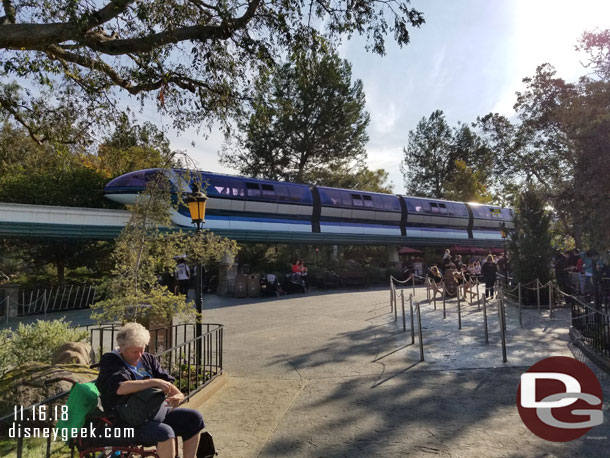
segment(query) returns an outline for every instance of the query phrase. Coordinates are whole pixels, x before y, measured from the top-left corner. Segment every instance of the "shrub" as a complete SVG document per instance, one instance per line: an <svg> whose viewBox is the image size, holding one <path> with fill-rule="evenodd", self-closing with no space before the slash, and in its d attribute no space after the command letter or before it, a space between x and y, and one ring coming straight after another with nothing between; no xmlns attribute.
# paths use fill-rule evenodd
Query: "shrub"
<svg viewBox="0 0 610 458"><path fill-rule="evenodd" d="M75 330L63 319L48 321L38 320L34 323L25 325L21 322L16 330L4 330L0 332L0 377L16 365L32 362L41 362L50 363L53 355L60 346L68 342L76 342L88 339L88 332Z"/></svg>

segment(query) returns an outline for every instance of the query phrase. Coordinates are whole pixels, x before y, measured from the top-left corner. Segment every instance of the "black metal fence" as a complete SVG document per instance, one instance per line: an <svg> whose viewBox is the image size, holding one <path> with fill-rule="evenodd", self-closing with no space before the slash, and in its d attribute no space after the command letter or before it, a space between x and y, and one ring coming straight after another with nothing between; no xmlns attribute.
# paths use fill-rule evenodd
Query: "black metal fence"
<svg viewBox="0 0 610 458"><path fill-rule="evenodd" d="M567 300L571 302L572 314L572 326L579 331L582 343L583 343L603 357L610 358L610 324L609 303L609 296L605 295L596 303L586 303L572 296L567 296Z"/></svg>
<svg viewBox="0 0 610 458"><path fill-rule="evenodd" d="M168 371L176 379L174 383L185 395L185 401L190 399L198 392L223 373L223 349L224 327L220 324L202 324L202 336L196 337L195 333L197 324L191 323L151 331L151 340L148 350L157 356L162 367ZM70 453L66 446L65 451L57 452L64 445L58 440L54 440L52 431L57 415L52 414L64 405L69 393L67 391L48 398L33 406L17 411L0 419L0 434L16 441L13 448L4 443L0 445L0 455L21 458L25 456L38 456L42 457L63 456ZM98 360L102 353L114 347L116 342L115 338L120 325L111 324L90 329L92 346ZM35 427L44 440L24 442L24 428L29 428L30 435ZM37 420L33 421L33 412L44 412L46 418L42 418L38 415ZM44 428L51 433L50 437L44 436Z"/></svg>

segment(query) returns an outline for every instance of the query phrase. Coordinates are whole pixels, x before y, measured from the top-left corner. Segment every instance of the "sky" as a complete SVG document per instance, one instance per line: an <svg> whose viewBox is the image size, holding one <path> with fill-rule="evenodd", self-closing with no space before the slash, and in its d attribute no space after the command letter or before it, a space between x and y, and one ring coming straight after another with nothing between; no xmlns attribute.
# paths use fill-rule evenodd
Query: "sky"
<svg viewBox="0 0 610 458"><path fill-rule="evenodd" d="M383 57L364 51L364 39L356 38L344 43L339 50L340 55L352 63L352 79L362 79L366 100L366 107L371 119L367 132L370 138L366 146L369 168L385 168L396 193L404 193L404 180L399 168L410 131L415 129L419 121L438 109L443 110L450 125L455 126L459 121L469 123L491 111L512 117L515 92L523 89L522 78L534 75L537 66L548 62L556 68L558 76L568 81L575 81L587 70L583 68L584 56L573 49L584 30L610 29L610 0L598 0L411 0L411 6L423 13L426 21L419 29L411 29L411 43L401 48L388 38L386 48L387 54ZM172 149L184 150L194 159L201 170L231 173L237 172L220 165L218 153L223 141L222 135L214 130L205 138L193 130L177 133L171 130L171 120L143 115L142 119L149 120L167 128Z"/></svg>

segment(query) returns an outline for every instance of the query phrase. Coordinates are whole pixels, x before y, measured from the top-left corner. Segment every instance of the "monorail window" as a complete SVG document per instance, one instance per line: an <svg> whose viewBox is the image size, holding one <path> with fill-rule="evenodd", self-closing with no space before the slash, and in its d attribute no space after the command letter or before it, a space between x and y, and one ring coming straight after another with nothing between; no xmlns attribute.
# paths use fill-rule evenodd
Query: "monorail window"
<svg viewBox="0 0 610 458"><path fill-rule="evenodd" d="M274 186L272 185L267 184L263 184L261 185L262 189L262 197L273 199L275 199L276 195L275 193Z"/></svg>
<svg viewBox="0 0 610 458"><path fill-rule="evenodd" d="M448 214L448 210L445 204L444 203L440 203L438 204L440 211L440 213L443 214Z"/></svg>
<svg viewBox="0 0 610 458"><path fill-rule="evenodd" d="M380 200L382 204L380 207L387 211L391 211L400 212L401 210L399 201L397 197L387 195L389 196L376 196L376 198Z"/></svg>
<svg viewBox="0 0 610 458"><path fill-rule="evenodd" d="M487 209L485 207L477 206L472 205L474 206L471 207L473 212L473 216L480 219L489 219L489 212L485 210Z"/></svg>
<svg viewBox="0 0 610 458"><path fill-rule="evenodd" d="M208 184L205 191L212 194L216 193L222 197L244 197L244 191L242 183L230 178L213 176L204 176L203 178Z"/></svg>
<svg viewBox="0 0 610 458"><path fill-rule="evenodd" d="M353 206L356 207L362 207L363 205L362 197L360 195L356 194L351 194Z"/></svg>
<svg viewBox="0 0 610 458"><path fill-rule="evenodd" d="M427 202L418 199L406 198L405 197L405 201L407 205L407 209L409 213L422 213L427 212L428 207L427 206Z"/></svg>
<svg viewBox="0 0 610 458"><path fill-rule="evenodd" d="M291 200L289 191L288 186L284 185L275 185L275 191L277 198L278 201L289 201Z"/></svg>
<svg viewBox="0 0 610 458"><path fill-rule="evenodd" d="M307 203L311 202L310 192L308 188L299 186L288 186L290 196L290 200L294 202L298 202Z"/></svg>
<svg viewBox="0 0 610 458"><path fill-rule="evenodd" d="M365 195L362 196L363 202L365 207L374 208L374 204L371 196Z"/></svg>
<svg viewBox="0 0 610 458"><path fill-rule="evenodd" d="M261 191L258 183L256 183L246 182L247 193L249 197L261 197Z"/></svg>
<svg viewBox="0 0 610 458"><path fill-rule="evenodd" d="M439 207L438 207L437 203L431 202L430 203L431 213L436 214L440 213Z"/></svg>

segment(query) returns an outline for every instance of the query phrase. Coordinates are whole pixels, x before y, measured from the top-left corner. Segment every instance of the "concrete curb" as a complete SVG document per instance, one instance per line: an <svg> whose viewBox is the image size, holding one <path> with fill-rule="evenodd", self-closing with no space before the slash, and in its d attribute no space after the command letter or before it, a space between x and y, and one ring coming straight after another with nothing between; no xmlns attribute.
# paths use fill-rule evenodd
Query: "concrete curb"
<svg viewBox="0 0 610 458"><path fill-rule="evenodd" d="M228 373L224 372L218 376L211 382L200 391L193 396L190 400L182 405L182 407L189 408L197 410L201 408L201 406L209 400L220 390L225 386L229 379Z"/></svg>

